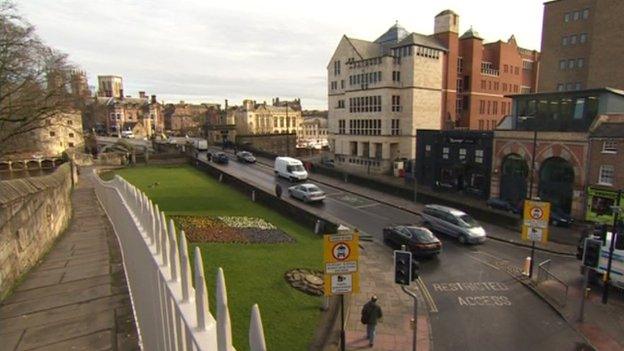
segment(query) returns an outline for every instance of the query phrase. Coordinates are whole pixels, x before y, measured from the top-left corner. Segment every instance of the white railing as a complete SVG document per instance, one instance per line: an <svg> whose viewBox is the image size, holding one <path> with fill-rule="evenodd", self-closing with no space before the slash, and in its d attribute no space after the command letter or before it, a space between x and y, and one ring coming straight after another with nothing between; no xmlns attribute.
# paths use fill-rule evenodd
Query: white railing
<svg viewBox="0 0 624 351"><path fill-rule="evenodd" d="M186 239L183 231L177 236L173 221L166 222L164 213L140 190L119 176L110 181L105 182L94 173L96 193L112 224L120 245L141 346L142 350L202 350L235 351L232 342L231 325L227 300L227 294L223 270L218 268L216 282L217 320L210 314L202 258L199 246L194 249L194 278L192 276ZM266 351L266 346L258 305L253 305L251 314L249 336L249 345L251 351Z"/></svg>

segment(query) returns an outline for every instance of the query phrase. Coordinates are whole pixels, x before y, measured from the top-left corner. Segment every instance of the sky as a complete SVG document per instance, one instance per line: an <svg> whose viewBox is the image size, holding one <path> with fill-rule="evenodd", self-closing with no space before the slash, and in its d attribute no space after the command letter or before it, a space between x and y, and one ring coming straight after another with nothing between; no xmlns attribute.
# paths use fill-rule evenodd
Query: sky
<svg viewBox="0 0 624 351"><path fill-rule="evenodd" d="M410 32L432 34L435 14L450 8L460 15L460 35L473 26L487 42L507 39L514 33L519 45L525 48L539 50L544 0L447 0L425 1L421 0L381 2L342 0L289 1L275 0L256 1L252 0L148 0L138 1L122 0L18 0L18 11L37 28L38 35L49 45L68 54L71 61L86 70L90 86L97 86L97 75L119 75L123 77L124 94L138 97L138 90L157 95L159 102L206 102L238 104L245 98L270 102L275 97L285 100L300 97L304 109L327 109L327 65L342 36L373 41L397 21Z"/></svg>

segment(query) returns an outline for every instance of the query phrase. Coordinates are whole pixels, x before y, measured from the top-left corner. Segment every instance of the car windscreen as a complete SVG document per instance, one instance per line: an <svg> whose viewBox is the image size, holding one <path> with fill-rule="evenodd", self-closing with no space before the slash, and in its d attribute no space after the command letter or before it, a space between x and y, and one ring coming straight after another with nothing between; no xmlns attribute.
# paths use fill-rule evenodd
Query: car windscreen
<svg viewBox="0 0 624 351"><path fill-rule="evenodd" d="M321 192L321 189L314 185L310 185L312 186L307 186L308 193L309 192Z"/></svg>
<svg viewBox="0 0 624 351"><path fill-rule="evenodd" d="M287 166L287 171L290 172L299 172L304 171L304 169L302 165L291 165Z"/></svg>
<svg viewBox="0 0 624 351"><path fill-rule="evenodd" d="M436 239L434 235L428 230L424 228L408 227L404 229L406 230L413 235L411 236L415 238L420 242L431 242L436 241Z"/></svg>
<svg viewBox="0 0 624 351"><path fill-rule="evenodd" d="M460 215L459 218L464 225L469 228L478 227L479 225L479 223L474 219L470 216L465 214L464 215Z"/></svg>

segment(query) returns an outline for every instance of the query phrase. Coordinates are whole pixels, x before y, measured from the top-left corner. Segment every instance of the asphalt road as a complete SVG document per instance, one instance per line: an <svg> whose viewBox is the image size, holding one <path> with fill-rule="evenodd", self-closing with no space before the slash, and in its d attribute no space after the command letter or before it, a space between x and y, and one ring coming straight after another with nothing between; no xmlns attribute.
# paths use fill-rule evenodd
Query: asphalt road
<svg viewBox="0 0 624 351"><path fill-rule="evenodd" d="M590 349L584 347L584 339L544 302L513 277L531 250L491 240L480 246L464 246L441 234L437 235L443 242L443 251L439 257L422 261L420 275L426 289L422 289L428 304L419 308L429 308L434 350L569 350ZM323 204L304 204L331 215L369 235L381 243L383 227L393 224L420 223L420 219L417 215L322 184L317 184L328 194ZM261 164L250 165L232 161L226 166L216 165L231 174L273 192L277 181L284 189L284 196L288 196L286 190L292 183L283 179L276 179L271 168ZM548 258L554 261L566 261L575 259L539 252L534 262L540 262ZM203 152L198 158L206 161L206 156Z"/></svg>

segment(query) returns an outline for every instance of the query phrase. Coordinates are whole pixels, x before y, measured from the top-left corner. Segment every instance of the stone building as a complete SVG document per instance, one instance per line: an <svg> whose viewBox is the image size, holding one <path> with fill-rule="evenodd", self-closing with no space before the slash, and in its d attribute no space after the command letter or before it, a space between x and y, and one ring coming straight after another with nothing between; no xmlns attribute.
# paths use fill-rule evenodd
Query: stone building
<svg viewBox="0 0 624 351"><path fill-rule="evenodd" d="M124 95L123 84L123 80L121 76L107 75L103 76L98 76L98 88L97 97L111 97L117 99L121 99Z"/></svg>
<svg viewBox="0 0 624 351"><path fill-rule="evenodd" d="M162 105L157 102L155 94L148 98L145 92L141 91L138 98L128 97L115 98L111 97L95 97L88 102L85 108L84 114L85 126L88 129L95 129L98 133L120 136L121 131L134 131L136 137L150 137L155 133L162 133L164 129L164 120L163 116Z"/></svg>
<svg viewBox="0 0 624 351"><path fill-rule="evenodd" d="M283 106L279 106L279 100L277 106L268 105L264 103L259 104L251 100L247 99L243 101L242 105L228 111L228 118L233 118L236 126L236 131L238 135L272 134L297 133L302 121L301 109L297 110L287 103Z"/></svg>
<svg viewBox="0 0 624 351"><path fill-rule="evenodd" d="M506 94L536 92L539 53L519 47L513 36L505 42L484 43L482 38L472 28L459 37L459 15L447 9L436 16L433 35L410 33L397 24L373 42L343 36L328 66L329 144L335 154L336 164L342 168L375 173L386 173L391 169L393 161L401 158L414 159L417 129L451 129L457 127L484 130L493 129L502 117L511 112L511 100Z"/></svg>
<svg viewBox="0 0 624 351"><path fill-rule="evenodd" d="M624 156L624 117L623 113L615 115L603 115L597 118L589 129L589 154L590 166L587 171L588 175L587 203L585 219L589 221L613 224L613 218L610 206L616 205L617 191L624 188ZM624 193L619 203L624 206Z"/></svg>
<svg viewBox="0 0 624 351"><path fill-rule="evenodd" d="M541 49L542 53L539 91L564 91L608 87L624 89L624 71L619 58L624 56L624 22L622 18L624 11L624 1L618 0L557 0L544 2L544 11Z"/></svg>
<svg viewBox="0 0 624 351"><path fill-rule="evenodd" d="M543 200L551 202L552 207L580 219L585 217L588 185L592 185L590 170L597 167L595 161L590 158L590 140L592 124L602 115L620 114L624 112L624 91L604 88L578 91L513 95L512 114L500 123L498 128L494 133L491 186L490 193L492 197L499 197L516 204L528 197L538 197Z"/></svg>
<svg viewBox="0 0 624 351"><path fill-rule="evenodd" d="M166 132L176 135L187 135L197 136L202 134L202 129L209 120L214 119L218 116L220 109L220 105L211 103L192 104L181 101L176 104L166 104L164 111L164 124Z"/></svg>
<svg viewBox="0 0 624 351"><path fill-rule="evenodd" d="M57 113L41 121L41 127L9 140L4 158L15 160L19 159L56 157L61 156L64 152L77 151L82 152L84 147L84 142L82 122L82 117L79 111L75 111L61 112Z"/></svg>
<svg viewBox="0 0 624 351"><path fill-rule="evenodd" d="M328 145L327 135L328 137L327 118L317 117L308 117L303 120L297 134L297 147L302 148L311 148L320 149Z"/></svg>

